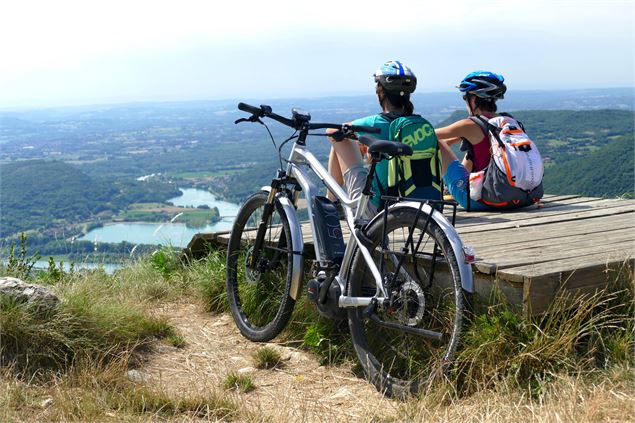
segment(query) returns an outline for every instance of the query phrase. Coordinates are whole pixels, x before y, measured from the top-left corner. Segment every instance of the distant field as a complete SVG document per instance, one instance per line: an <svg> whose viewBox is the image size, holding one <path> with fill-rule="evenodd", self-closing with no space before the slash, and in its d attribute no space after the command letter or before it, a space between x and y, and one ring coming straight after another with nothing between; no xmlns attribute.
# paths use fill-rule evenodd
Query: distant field
<svg viewBox="0 0 635 423"><path fill-rule="evenodd" d="M220 220L219 212L217 208L207 209L197 209L169 206L158 203L145 203L143 204L135 204L133 209L126 211L118 216L116 220L132 222L164 222L173 221L177 223L184 223L189 227L203 227L216 222Z"/></svg>

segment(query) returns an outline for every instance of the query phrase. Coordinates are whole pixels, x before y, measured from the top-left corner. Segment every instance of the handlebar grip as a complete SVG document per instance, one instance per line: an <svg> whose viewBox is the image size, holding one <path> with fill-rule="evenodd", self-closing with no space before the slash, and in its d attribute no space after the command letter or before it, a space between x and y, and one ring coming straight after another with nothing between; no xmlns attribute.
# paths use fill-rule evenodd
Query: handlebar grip
<svg viewBox="0 0 635 423"><path fill-rule="evenodd" d="M381 129L377 127L373 127L363 126L352 125L351 128L354 132L360 132L377 134L381 132Z"/></svg>
<svg viewBox="0 0 635 423"><path fill-rule="evenodd" d="M237 106L239 110L250 113L256 115L260 115L262 110L260 107L251 106L251 105L241 102Z"/></svg>

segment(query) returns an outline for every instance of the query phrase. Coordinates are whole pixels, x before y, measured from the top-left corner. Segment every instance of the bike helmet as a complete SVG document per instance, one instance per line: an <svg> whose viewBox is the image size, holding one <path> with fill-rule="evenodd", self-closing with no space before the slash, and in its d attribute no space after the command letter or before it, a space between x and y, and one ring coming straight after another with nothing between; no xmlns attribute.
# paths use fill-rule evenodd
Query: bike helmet
<svg viewBox="0 0 635 423"><path fill-rule="evenodd" d="M504 83L504 76L495 73L484 71L475 71L466 76L457 87L461 92L473 94L481 98L488 99L503 99L507 88Z"/></svg>
<svg viewBox="0 0 635 423"><path fill-rule="evenodd" d="M386 91L397 93L402 96L406 94L410 94L414 92L416 88L417 81L416 77L410 68L398 61L388 61L380 66L374 74L375 82L380 84Z"/></svg>

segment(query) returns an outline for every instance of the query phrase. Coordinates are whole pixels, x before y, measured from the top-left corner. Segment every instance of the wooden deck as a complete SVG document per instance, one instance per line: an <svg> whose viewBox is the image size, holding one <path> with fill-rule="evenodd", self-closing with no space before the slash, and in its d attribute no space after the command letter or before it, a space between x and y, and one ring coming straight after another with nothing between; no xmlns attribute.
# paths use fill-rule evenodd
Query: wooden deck
<svg viewBox="0 0 635 423"><path fill-rule="evenodd" d="M489 295L496 284L512 303L521 304L527 313L539 313L544 311L559 290L563 289L576 293L590 292L604 285L614 270L618 270L627 262L632 268L635 255L635 200L604 199L574 196L548 196L544 198L540 208L535 206L511 212L457 212L456 227L465 244L475 248L477 259L474 268L474 279L477 292L484 296ZM206 249L209 244L227 245L228 233L199 234L188 244L189 251L195 255ZM311 245L312 239L307 221L303 225L304 242Z"/></svg>

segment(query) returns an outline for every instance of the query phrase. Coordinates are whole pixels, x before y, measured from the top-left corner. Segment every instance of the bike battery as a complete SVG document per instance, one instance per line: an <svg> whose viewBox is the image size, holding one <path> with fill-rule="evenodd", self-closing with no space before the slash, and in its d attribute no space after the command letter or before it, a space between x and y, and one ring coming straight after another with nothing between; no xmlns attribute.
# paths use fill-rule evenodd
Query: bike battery
<svg viewBox="0 0 635 423"><path fill-rule="evenodd" d="M344 255L345 247L338 212L336 206L328 198L321 196L317 196L312 199L313 216L315 224L319 250L322 258L340 264Z"/></svg>

